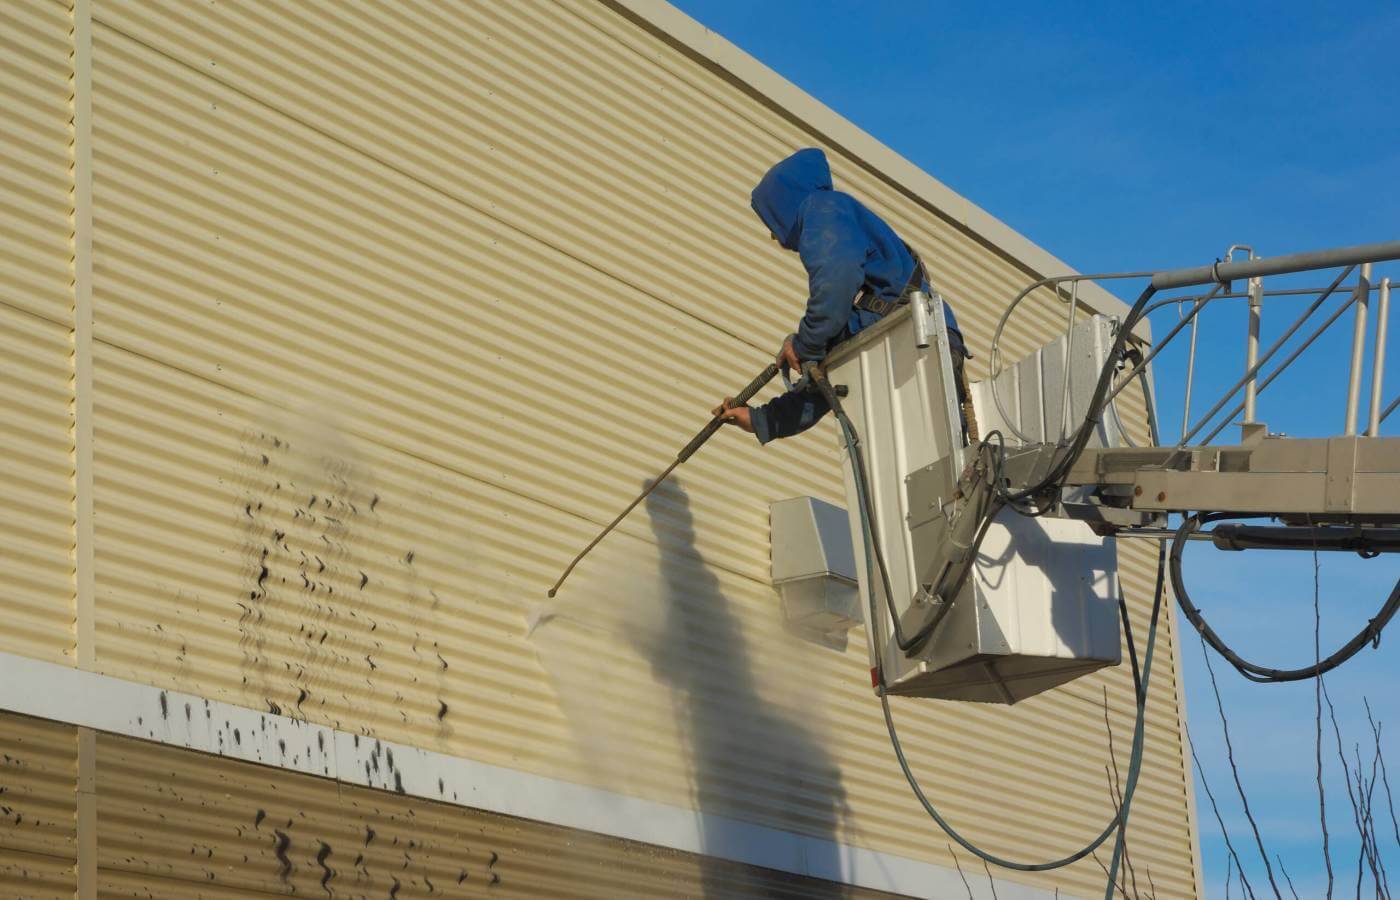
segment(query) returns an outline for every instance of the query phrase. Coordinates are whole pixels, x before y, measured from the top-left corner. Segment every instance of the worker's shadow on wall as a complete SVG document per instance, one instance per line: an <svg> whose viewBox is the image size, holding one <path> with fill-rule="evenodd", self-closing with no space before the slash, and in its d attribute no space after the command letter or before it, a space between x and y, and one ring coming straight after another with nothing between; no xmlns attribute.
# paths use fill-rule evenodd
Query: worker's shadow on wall
<svg viewBox="0 0 1400 900"><path fill-rule="evenodd" d="M752 895L754 884L741 882L738 866L707 857L745 855L758 850L750 834L735 827L734 819L760 822L832 842L828 849L807 849L807 871L835 876L843 870L835 842L847 808L840 770L819 740L795 715L765 700L759 692L748 647L739 621L715 576L694 548L695 534L687 496L681 485L669 481L648 497L648 509L661 552L662 609L657 629L645 646L655 676L671 689L679 734L688 742L693 800L700 816L705 858L701 863L705 898ZM831 896L847 896L844 887L833 884ZM789 813L789 822L772 821L778 811Z"/></svg>

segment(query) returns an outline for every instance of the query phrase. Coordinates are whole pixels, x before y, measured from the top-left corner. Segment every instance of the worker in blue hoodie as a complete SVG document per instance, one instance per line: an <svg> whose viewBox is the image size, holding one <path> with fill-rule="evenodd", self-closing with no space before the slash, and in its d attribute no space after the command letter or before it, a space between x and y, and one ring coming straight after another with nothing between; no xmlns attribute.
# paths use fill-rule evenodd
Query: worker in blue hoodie
<svg viewBox="0 0 1400 900"><path fill-rule="evenodd" d="M797 372L804 361L821 360L836 345L868 327L906 302L914 289L930 290L922 264L891 227L850 195L834 190L828 161L820 149L806 147L771 167L751 194L752 207L782 248L798 252L809 277L809 297L797 331L785 340L778 359ZM813 426L830 409L818 392L790 391L761 406L735 406L728 397L712 413L756 435L760 443L795 435ZM950 308L945 304L946 320L962 393L961 363L968 354Z"/></svg>

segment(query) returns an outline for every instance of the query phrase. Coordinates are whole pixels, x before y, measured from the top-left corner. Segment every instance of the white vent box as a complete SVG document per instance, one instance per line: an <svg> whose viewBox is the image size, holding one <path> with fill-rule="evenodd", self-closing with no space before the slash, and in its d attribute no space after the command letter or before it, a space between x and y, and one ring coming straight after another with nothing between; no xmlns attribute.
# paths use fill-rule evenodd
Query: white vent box
<svg viewBox="0 0 1400 900"><path fill-rule="evenodd" d="M826 634L843 633L863 621L847 515L841 508L811 497L801 497L774 502L770 507L772 580L780 595L788 623L800 629Z"/></svg>
<svg viewBox="0 0 1400 900"><path fill-rule="evenodd" d="M830 382L848 389L843 405L860 438L875 528L887 564L892 596L887 600L876 569L873 580L867 576L860 510L850 455L841 442L850 526L863 609L874 591L876 619L867 629L872 666L881 665L890 693L1010 704L1120 659L1116 548L1076 520L1030 520L1006 509L989 527L973 570L928 641L906 653L896 645L889 610L891 603L907 633L928 617L914 599L930 580L942 523L956 511L956 486L964 464L962 428L941 301L935 297L920 314L927 317L915 327L913 307L904 307L836 349L826 361ZM1062 383L1050 375L1037 386L1039 394L1059 399ZM930 336L921 348L915 334Z"/></svg>

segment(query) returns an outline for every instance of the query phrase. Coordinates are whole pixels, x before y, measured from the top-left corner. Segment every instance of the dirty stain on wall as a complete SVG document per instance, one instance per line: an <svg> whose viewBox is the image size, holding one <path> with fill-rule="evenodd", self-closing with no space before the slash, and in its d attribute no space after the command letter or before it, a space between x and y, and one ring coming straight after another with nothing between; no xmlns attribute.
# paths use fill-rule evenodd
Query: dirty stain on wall
<svg viewBox="0 0 1400 900"><path fill-rule="evenodd" d="M12 336L0 379L0 418L18 446L1 524L21 538L5 549L15 621L0 648L59 661L73 660L73 367L80 352L92 370L92 516L96 671L309 722L946 865L889 757L868 685L862 641L842 652L789 639L768 581L767 502L801 494L842 501L832 434L765 449L728 432L686 466L686 498L660 497L611 537L622 556L589 561L571 618L537 645L524 640L524 615L567 560L692 433L708 407L762 364L799 312L804 286L796 261L771 249L746 204L749 187L775 158L827 138L611 4L588 2L375 6L96 1L80 9L41 0L0 11L14 53L0 54L0 108L21 124L0 137L0 183L25 199L0 213L0 321ZM1127 673L1110 672L999 714L946 706L900 707L914 758L955 819L979 823L997 850L1053 854L1045 834L1093 833L1111 813L1102 756L1085 757L1081 737L1100 728L1103 684L1117 711L1131 708ZM974 347L984 345L1001 304L1031 277L1025 266L962 226L962 206L936 211L840 147L828 147L839 181L887 217L931 262ZM1155 678L1135 856L1150 861L1163 892L1191 893L1191 842L1173 672ZM73 237L74 15L91 13L92 246ZM262 807L287 838L288 877L346 870L343 842L297 829L295 812ZM74 254L92 262L92 343L70 344ZM1058 305L1046 294L1032 299L1006 349L1013 357L1058 328ZM1145 556L1126 552L1124 577L1139 634L1150 587ZM305 761L312 748L257 745L256 759ZM1065 874L1065 887L1097 885L1100 871L1088 862ZM1009 776L1039 788L1022 797L987 799ZM264 737L212 721L207 726L235 747Z"/></svg>
<svg viewBox="0 0 1400 900"><path fill-rule="evenodd" d="M696 894L706 887L726 896L879 898L886 895L528 821L436 803L137 740L99 734L95 757L97 884L99 896L223 900L272 894L368 900L503 896L605 898ZM0 896L22 898L74 897L76 756L77 728L0 713Z"/></svg>
<svg viewBox="0 0 1400 900"><path fill-rule="evenodd" d="M345 683L363 682L368 693L375 694L381 667L403 665L385 652L387 647L407 643L411 657L403 673L415 685L425 681L434 687L430 721L417 723L440 741L451 737L450 705L441 692L450 664L439 639L443 597L420 573L425 563L415 548L394 546L395 535L380 528L389 503L412 501L400 495L387 502L378 492L371 469L355 460L333 426L308 427L315 419L303 419L295 430L298 439L248 430L240 443L241 487L234 514L241 533L247 595L237 601L243 684L281 695L288 680L297 692L288 707L269 696L268 712L306 718L308 705L323 712L317 718L346 731L346 722L324 716L328 694L334 693L346 708L354 705ZM401 689L386 687L402 723L412 720Z"/></svg>

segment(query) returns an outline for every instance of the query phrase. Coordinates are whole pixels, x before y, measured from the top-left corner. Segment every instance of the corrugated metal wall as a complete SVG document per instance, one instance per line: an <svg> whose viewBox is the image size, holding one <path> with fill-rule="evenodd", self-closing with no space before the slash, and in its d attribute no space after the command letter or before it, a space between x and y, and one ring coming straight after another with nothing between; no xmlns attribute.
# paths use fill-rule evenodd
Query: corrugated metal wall
<svg viewBox="0 0 1400 900"><path fill-rule="evenodd" d="M894 768L868 685L862 641L841 653L786 634L767 580L767 501L804 493L842 502L831 432L762 450L739 434L723 434L574 577L560 618L526 641L523 618L568 558L694 430L706 407L747 380L797 318L804 283L796 260L774 248L747 207L747 191L772 160L823 138L620 12L595 2L223 4L94 1L92 65L94 522L98 670L568 780L949 865ZM2 70L25 127L0 139L19 142L20 221L0 217L0 263L36 285L0 299L29 325L0 376L24 384L11 416L37 437L17 448L35 469L18 534L34 533L32 599L19 598L31 631L5 640L26 655L62 655L72 615L68 324L70 312L66 6L36 2L13 14L50 49ZM1037 858L1068 850L1109 818L1102 687L1106 684L1121 766L1131 729L1131 686L1119 670L1010 709L898 703L912 757L951 816L994 849ZM926 254L983 363L994 318L1031 274L834 147L828 147L839 184L866 200ZM1194 891L1174 676L1163 653L1154 680L1147 772L1135 809L1133 856L1165 896ZM1031 302L1006 348L1013 359L1059 327L1059 305L1047 294ZM1125 579L1141 636L1151 587L1149 558L1125 548ZM1093 894L1103 873L1089 862L1027 882Z"/></svg>
<svg viewBox="0 0 1400 900"><path fill-rule="evenodd" d="M0 630L0 649L58 661L71 660L73 634L71 429L73 307L71 261L70 13L64 4L44 1L0 6L0 114L6 125L0 132L0 330L0 429L6 436L5 466L0 467L0 529L7 539L0 543L0 562L8 576L0 595L6 614L6 627Z"/></svg>
<svg viewBox="0 0 1400 900"><path fill-rule="evenodd" d="M30 900L57 898L69 900L75 896L77 844L75 815L78 768L76 728L35 719L0 714L0 896Z"/></svg>
<svg viewBox="0 0 1400 900"><path fill-rule="evenodd" d="M542 824L335 783L331 781L105 735L99 738L97 774L101 889L120 896L134 888L153 889L159 898L231 898L285 894L411 898L477 896L612 898L669 896L830 897L832 884ZM890 896L871 891L850 891L852 900Z"/></svg>
<svg viewBox="0 0 1400 900"><path fill-rule="evenodd" d="M398 898L490 896L599 898L677 896L804 898L834 896L830 883L524 820L350 786L324 779L104 734L96 738L92 775L96 798L97 896L217 900L291 894ZM71 900L75 895L75 792L78 782L77 727L0 713L0 890L6 898ZM840 895L855 900L891 896L854 889Z"/></svg>

